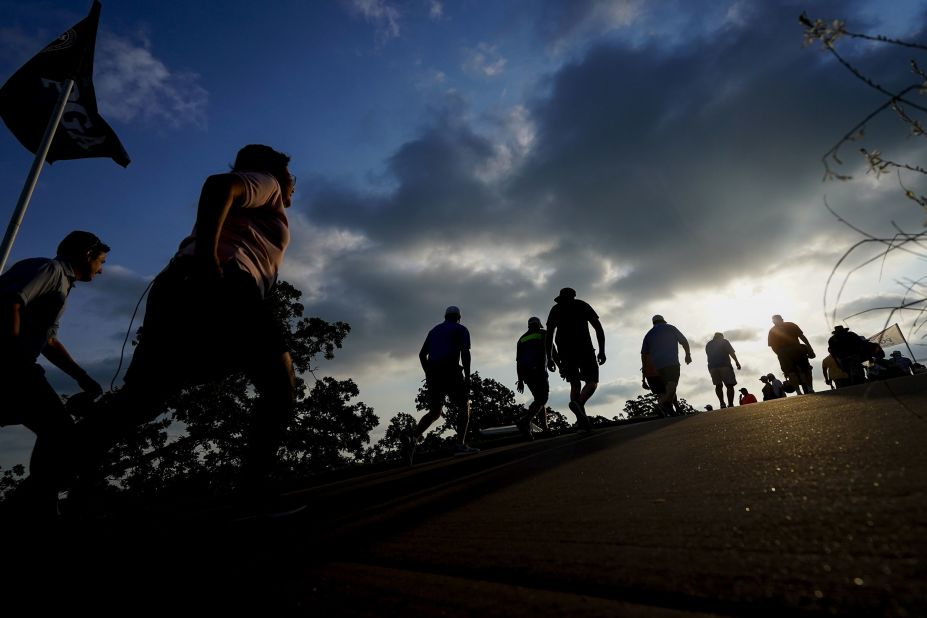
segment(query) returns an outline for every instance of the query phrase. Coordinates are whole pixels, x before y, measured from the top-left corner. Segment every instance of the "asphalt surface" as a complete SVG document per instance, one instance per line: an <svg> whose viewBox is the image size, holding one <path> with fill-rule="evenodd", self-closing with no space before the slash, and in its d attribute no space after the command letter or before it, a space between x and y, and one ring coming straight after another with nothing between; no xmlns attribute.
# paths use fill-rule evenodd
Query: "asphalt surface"
<svg viewBox="0 0 927 618"><path fill-rule="evenodd" d="M672 419L662 419L489 449L479 454L339 478L283 496L288 505L307 507L286 517L228 518L215 513L186 519L163 515L66 527L47 536L47 544L22 543L6 560L27 566L15 577L0 580L21 587L31 582L28 569L43 566L42 581L58 591L42 603L102 609L239 610L268 615L368 616L613 616L804 615L927 616L927 374L886 382Z"/></svg>

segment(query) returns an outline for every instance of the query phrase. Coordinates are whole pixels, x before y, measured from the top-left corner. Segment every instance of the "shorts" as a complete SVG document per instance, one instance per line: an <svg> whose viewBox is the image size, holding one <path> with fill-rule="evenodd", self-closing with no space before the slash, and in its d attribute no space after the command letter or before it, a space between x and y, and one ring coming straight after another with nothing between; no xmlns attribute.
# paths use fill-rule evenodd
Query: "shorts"
<svg viewBox="0 0 927 618"><path fill-rule="evenodd" d="M547 398L549 395L549 383L546 372L543 377L535 376L525 380L525 382L532 396L536 400L543 398Z"/></svg>
<svg viewBox="0 0 927 618"><path fill-rule="evenodd" d="M660 378L667 384L671 383L678 384L680 377L680 365L673 365L657 369L657 372Z"/></svg>
<svg viewBox="0 0 927 618"><path fill-rule="evenodd" d="M453 405L459 405L466 401L469 395L466 382L463 373L463 368L458 366L447 368L431 368L426 377L426 384L429 394L429 400L434 407L443 405L445 398L449 399Z"/></svg>
<svg viewBox="0 0 927 618"><path fill-rule="evenodd" d="M234 372L257 369L270 358L276 359L288 351L283 326L273 313L269 302L263 298L252 277L232 264L225 266L222 279L214 282L204 282L193 273L193 258L177 257L156 278L149 295L144 321L139 333L139 342L125 378L127 383L136 379L155 380L165 385L184 386L220 379Z"/></svg>
<svg viewBox="0 0 927 618"><path fill-rule="evenodd" d="M646 380L651 392L658 395L666 394L666 384L664 380L659 376L647 376Z"/></svg>
<svg viewBox="0 0 927 618"><path fill-rule="evenodd" d="M0 426L13 425L24 425L38 435L64 434L72 428L73 422L59 396L47 381L44 370L40 365L12 366L1 362L2 370L0 377L0 391L2 395L0 402Z"/></svg>
<svg viewBox="0 0 927 618"><path fill-rule="evenodd" d="M727 386L733 386L737 384L733 368L729 366L715 367L710 367L709 371L712 381L715 386L719 386L723 384Z"/></svg>
<svg viewBox="0 0 927 618"><path fill-rule="evenodd" d="M568 355L561 353L559 364L560 374L562 378L569 382L580 381L588 383L597 383L599 380L599 366L594 351L590 349L588 352L573 354Z"/></svg>
<svg viewBox="0 0 927 618"><path fill-rule="evenodd" d="M810 364L807 355L803 346L791 346L781 349L776 353L780 363L780 368L785 375L802 372L810 369Z"/></svg>

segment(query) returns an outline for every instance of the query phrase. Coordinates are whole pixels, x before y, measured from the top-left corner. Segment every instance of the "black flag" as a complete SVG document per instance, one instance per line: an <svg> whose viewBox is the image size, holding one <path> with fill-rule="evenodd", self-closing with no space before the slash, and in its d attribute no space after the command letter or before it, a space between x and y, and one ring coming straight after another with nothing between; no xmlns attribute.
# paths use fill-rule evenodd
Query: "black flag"
<svg viewBox="0 0 927 618"><path fill-rule="evenodd" d="M47 161L99 157L109 157L123 167L129 165L130 159L115 133L99 114L92 79L94 50L101 5L95 0L89 15L46 47L16 72L0 89L0 116L22 145L35 154L67 79L73 79L75 83L64 109L63 116L47 156Z"/></svg>

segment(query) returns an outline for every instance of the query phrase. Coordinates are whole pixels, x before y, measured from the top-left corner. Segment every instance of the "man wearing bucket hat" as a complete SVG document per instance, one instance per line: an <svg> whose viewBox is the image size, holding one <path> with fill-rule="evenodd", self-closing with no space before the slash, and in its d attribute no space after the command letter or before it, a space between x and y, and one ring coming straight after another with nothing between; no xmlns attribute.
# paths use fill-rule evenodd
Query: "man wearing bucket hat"
<svg viewBox="0 0 927 618"><path fill-rule="evenodd" d="M591 432L591 426L585 411L585 404L595 392L599 379L599 365L605 364L605 333L597 314L589 304L576 298L576 291L571 288L563 288L555 299L555 305L551 308L547 321L547 332L545 347L549 370L554 371L559 366L561 376L570 384L571 390L569 408L576 416L580 429ZM590 324L595 330L598 348L598 354L593 346L588 328Z"/></svg>

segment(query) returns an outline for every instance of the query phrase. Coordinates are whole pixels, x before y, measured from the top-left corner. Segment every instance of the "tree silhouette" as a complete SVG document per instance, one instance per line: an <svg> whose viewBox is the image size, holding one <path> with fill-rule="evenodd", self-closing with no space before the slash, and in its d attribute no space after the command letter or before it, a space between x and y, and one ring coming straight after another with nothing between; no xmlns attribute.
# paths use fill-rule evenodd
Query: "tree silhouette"
<svg viewBox="0 0 927 618"><path fill-rule="evenodd" d="M891 112L911 137L918 139L927 138L924 126L924 116L927 112L927 103L923 98L927 91L927 73L916 57L909 59L911 82L895 88L884 86L881 78L871 76L847 58L840 48L846 40L864 41L867 46L903 49L913 54L923 54L927 49L926 45L885 36L851 31L843 20L811 19L803 12L798 19L804 29L804 43L809 46L817 44L866 87L882 95L882 101L843 135L822 157L825 180L850 181L852 176L837 170L844 163L839 152L842 147L862 139L868 126L879 116ZM886 260L889 254L902 252L923 258L927 257L922 242L927 235L924 231L908 232L893 223L896 233L890 238L878 237L856 226L837 214L825 200L825 206L837 220L864 237L848 249L833 268L825 286L823 301L825 317L831 325L838 319L836 314L844 288L853 274L867 265ZM867 166L867 173L879 178L885 174L894 173L903 196L927 212L927 196L917 191L914 183L927 175L927 169L922 163L899 160L877 148L860 147L859 151ZM909 336L917 333L927 322L924 276L916 279L906 278L900 284L906 289L902 300L894 306L872 308L864 312L887 311L886 328L896 314L911 310L917 313L909 331ZM861 248L878 247L878 252L851 266L850 259ZM831 307L829 299L835 277L842 267L847 269L837 290Z"/></svg>

